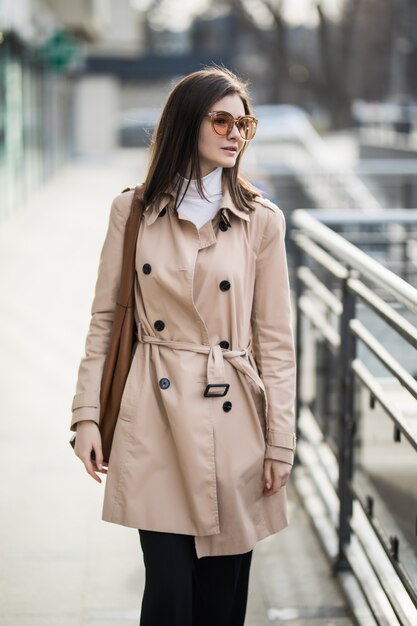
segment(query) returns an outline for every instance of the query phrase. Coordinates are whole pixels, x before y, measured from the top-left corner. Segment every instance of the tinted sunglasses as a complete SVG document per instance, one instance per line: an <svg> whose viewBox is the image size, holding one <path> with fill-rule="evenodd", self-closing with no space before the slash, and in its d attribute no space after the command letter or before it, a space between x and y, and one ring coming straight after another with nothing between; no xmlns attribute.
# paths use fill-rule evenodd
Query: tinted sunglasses
<svg viewBox="0 0 417 626"><path fill-rule="evenodd" d="M211 120L212 127L217 134L221 136L228 136L232 130L235 123L242 138L246 141L250 141L255 135L258 121L253 115L246 115L235 118L228 112L224 111L210 111L207 115Z"/></svg>

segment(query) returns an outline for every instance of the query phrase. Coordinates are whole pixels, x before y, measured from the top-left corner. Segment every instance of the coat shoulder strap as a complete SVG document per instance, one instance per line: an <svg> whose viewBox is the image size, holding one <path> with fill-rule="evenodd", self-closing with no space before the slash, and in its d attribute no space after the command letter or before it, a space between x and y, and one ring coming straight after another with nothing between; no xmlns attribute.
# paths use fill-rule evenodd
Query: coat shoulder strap
<svg viewBox="0 0 417 626"><path fill-rule="evenodd" d="M279 207L274 203L270 200L261 196L259 196L255 198L256 202L264 206L272 211L276 213L279 211Z"/></svg>

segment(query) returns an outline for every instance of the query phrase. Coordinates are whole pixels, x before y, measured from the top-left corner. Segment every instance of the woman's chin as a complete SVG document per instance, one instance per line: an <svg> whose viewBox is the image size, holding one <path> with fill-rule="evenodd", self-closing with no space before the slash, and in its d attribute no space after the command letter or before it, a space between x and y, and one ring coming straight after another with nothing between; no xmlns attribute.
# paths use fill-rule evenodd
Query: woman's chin
<svg viewBox="0 0 417 626"><path fill-rule="evenodd" d="M208 167L209 171L212 171L217 168L220 167L227 169L233 168L235 166L237 158L236 156L230 157L231 156L226 156L223 158L221 158L215 161L214 160L210 162L210 166ZM203 167L203 171L206 171L206 167Z"/></svg>
<svg viewBox="0 0 417 626"><path fill-rule="evenodd" d="M236 162L236 157L234 156L232 157L226 157L224 160L223 159L221 164L219 163L220 166L224 168L231 168L235 166Z"/></svg>

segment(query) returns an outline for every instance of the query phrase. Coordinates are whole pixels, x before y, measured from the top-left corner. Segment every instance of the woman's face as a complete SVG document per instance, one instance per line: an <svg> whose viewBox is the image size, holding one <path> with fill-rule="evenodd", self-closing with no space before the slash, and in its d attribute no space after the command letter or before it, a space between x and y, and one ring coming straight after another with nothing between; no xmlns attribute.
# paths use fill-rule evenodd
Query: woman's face
<svg viewBox="0 0 417 626"><path fill-rule="evenodd" d="M208 174L218 167L229 168L234 167L238 155L245 143L240 134L235 123L229 135L219 136L212 127L210 117L206 116L203 119L200 129L198 145L202 177ZM237 94L231 94L226 96L219 100L211 107L210 111L225 111L230 113L235 118L245 115L245 109L242 101Z"/></svg>

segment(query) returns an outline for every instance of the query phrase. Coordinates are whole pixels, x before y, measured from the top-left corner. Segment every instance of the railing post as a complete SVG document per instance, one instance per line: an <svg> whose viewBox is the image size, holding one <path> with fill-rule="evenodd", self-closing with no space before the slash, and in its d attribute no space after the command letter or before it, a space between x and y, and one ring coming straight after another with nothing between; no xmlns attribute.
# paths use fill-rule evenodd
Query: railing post
<svg viewBox="0 0 417 626"><path fill-rule="evenodd" d="M401 248L402 266L399 274L406 282L410 281L408 260L409 256L408 245L408 240L406 230L403 226L403 236Z"/></svg>
<svg viewBox="0 0 417 626"><path fill-rule="evenodd" d="M352 491L350 487L353 473L353 444L354 422L354 377L351 367L351 362L355 358L356 344L356 339L349 329L350 320L355 317L355 295L348 288L348 279L358 275L357 270L350 270L346 278L342 280L342 296L343 310L340 323L340 335L341 339L340 352L340 371L338 440L339 456L339 477L338 486L340 505L339 516L338 539L339 547L334 566L337 570L349 569L349 565L343 548L350 542L350 520L352 513Z"/></svg>
<svg viewBox="0 0 417 626"><path fill-rule="evenodd" d="M302 312L299 305L301 296L303 291L303 284L298 274L298 271L302 264L304 259L304 255L302 250L297 244L295 238L293 238L294 244L294 286L296 315L295 332L296 356L296 392L295 405L296 427L296 435L298 439L299 434L298 421L300 416L301 400L300 396L301 382L301 358L302 348L301 344L302 340ZM295 454L294 465L298 465L298 458ZM298 231L293 230L293 233Z"/></svg>

